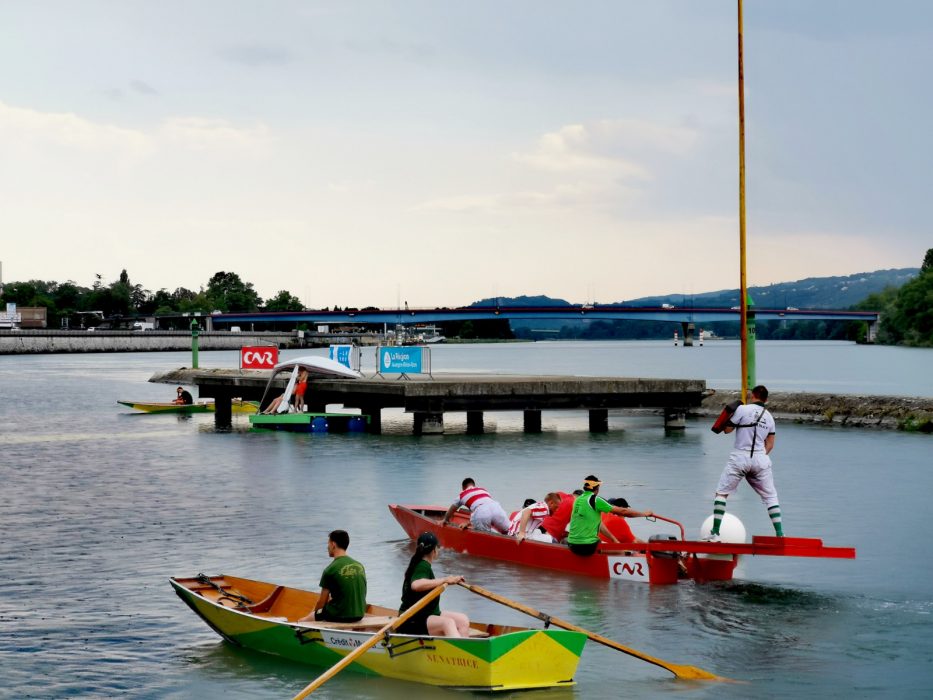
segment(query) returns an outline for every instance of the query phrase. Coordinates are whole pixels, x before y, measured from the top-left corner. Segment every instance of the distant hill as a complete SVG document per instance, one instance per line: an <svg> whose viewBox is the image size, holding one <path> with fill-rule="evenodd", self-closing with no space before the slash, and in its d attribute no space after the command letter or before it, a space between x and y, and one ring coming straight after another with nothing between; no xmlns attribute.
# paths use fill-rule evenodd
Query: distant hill
<svg viewBox="0 0 933 700"><path fill-rule="evenodd" d="M758 308L820 308L847 309L865 300L869 295L878 293L889 287L899 287L919 274L919 268L904 268L862 273L845 276L810 278L764 286L751 286L749 293ZM629 339L668 338L672 331L671 322L653 321L630 322L579 320L540 320L511 320L511 330L520 338L611 339ZM672 294L612 302L594 302L601 306L660 306L665 303L680 307L730 308L739 305L738 288L690 295ZM758 338L763 339L807 339L846 338L854 332L843 322L800 322L789 324L778 322L758 323ZM540 295L488 298L474 302L471 306L572 306L567 300ZM707 330L712 330L721 336L735 336L738 332L738 322L719 322L707 324Z"/></svg>
<svg viewBox="0 0 933 700"><path fill-rule="evenodd" d="M792 282L785 282L764 286L749 286L749 292L756 306L768 308L823 308L846 309L862 301L871 294L880 292L888 287L899 287L919 274L919 268L903 268L860 273L844 276L809 278ZM739 304L739 289L735 288L691 295L673 294L645 297L625 301L597 302L602 306L620 305L637 306L659 306L664 303L679 306L710 307L731 307ZM540 295L524 296L487 298L474 302L471 306L551 306L572 305L567 300Z"/></svg>
<svg viewBox="0 0 933 700"><path fill-rule="evenodd" d="M770 308L822 308L845 309L859 303L872 294L880 292L888 287L899 287L919 274L919 268L901 268L875 271L835 277L815 277L792 282L784 282L766 286L751 286L748 291L756 306ZM678 294L655 297L645 297L629 301L628 305L653 306L663 303L709 307L731 307L739 304L739 290L735 288L686 296Z"/></svg>

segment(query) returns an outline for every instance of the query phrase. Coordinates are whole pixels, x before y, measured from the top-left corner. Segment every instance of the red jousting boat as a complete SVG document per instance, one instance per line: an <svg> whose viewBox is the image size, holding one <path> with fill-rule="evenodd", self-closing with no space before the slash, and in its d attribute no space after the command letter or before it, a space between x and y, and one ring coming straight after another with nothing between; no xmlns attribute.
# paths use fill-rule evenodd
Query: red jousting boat
<svg viewBox="0 0 933 700"><path fill-rule="evenodd" d="M739 557L744 554L855 559L855 548L825 547L820 539L806 538L753 536L751 543L717 543L685 540L682 524L661 516L654 517L679 526L680 538L670 535L653 536L648 542L619 544L601 543L596 553L588 557L574 554L564 545L543 543L526 540L518 542L515 538L497 533L483 532L463 527L469 523L469 515L463 511L456 512L448 525L441 525L447 508L442 506L408 505L391 504L389 510L411 539L415 539L424 531L434 532L442 546L463 553L536 567L589 576L661 584L672 584L683 578L691 578L699 582L731 580Z"/></svg>

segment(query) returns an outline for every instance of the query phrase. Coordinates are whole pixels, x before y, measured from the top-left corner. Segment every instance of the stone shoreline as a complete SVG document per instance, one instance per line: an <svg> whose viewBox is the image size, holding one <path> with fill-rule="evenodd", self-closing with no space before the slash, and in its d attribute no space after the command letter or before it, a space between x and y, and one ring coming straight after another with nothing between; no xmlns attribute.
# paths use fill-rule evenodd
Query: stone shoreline
<svg viewBox="0 0 933 700"><path fill-rule="evenodd" d="M806 393L801 392L771 392L767 406L777 421L903 430L933 433L933 398ZM714 394L705 398L700 408L691 411L691 415L717 417L724 405L741 398L738 390L716 390Z"/></svg>

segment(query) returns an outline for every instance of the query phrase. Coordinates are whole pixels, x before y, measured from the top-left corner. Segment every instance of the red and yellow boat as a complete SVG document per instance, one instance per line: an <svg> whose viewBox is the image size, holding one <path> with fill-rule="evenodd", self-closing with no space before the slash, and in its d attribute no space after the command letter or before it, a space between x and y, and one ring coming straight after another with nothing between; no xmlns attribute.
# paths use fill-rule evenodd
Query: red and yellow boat
<svg viewBox="0 0 933 700"><path fill-rule="evenodd" d="M411 539L415 539L424 531L434 532L442 546L458 552L552 570L596 577L660 584L672 584L687 578L702 582L731 580L741 555L759 555L836 558L855 559L855 548L824 546L821 539L811 538L753 536L751 543L690 541L685 539L683 526L679 522L660 516L655 517L678 526L681 538L671 535L655 535L646 542L620 544L602 543L593 556L580 556L573 553L565 546L524 540L520 543L513 537L496 533L478 531L463 527L469 523L469 514L463 511L456 512L447 526L441 524L447 508L443 506L407 505L392 504L388 509Z"/></svg>

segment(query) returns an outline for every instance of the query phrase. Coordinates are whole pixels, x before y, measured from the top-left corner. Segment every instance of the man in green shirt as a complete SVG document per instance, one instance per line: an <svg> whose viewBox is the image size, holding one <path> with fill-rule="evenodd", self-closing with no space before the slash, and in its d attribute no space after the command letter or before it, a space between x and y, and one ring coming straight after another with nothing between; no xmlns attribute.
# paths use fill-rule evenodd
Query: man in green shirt
<svg viewBox="0 0 933 700"><path fill-rule="evenodd" d="M350 542L348 532L341 530L335 530L329 534L327 548L328 554L333 560L324 570L320 580L321 592L314 610L300 621L357 622L364 616L366 611L366 596L367 586L364 566L345 554Z"/></svg>
<svg viewBox="0 0 933 700"><path fill-rule="evenodd" d="M599 535L601 531L612 542L618 542L617 538L602 524L601 513L611 513L625 517L649 517L653 515L653 511L638 511L625 507L614 506L598 496L601 481L595 475L588 475L584 482L583 493L574 500L567 539L570 550L576 554L586 557L595 553L600 542Z"/></svg>

